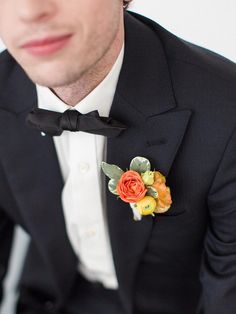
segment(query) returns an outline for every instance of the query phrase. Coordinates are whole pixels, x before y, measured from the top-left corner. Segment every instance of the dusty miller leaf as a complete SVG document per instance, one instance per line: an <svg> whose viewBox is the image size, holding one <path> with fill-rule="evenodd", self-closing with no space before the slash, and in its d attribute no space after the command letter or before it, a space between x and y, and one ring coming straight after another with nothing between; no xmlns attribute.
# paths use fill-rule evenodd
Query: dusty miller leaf
<svg viewBox="0 0 236 314"><path fill-rule="evenodd" d="M152 187L148 187L147 190L147 191L146 195L154 197L156 200L158 197L158 193L156 189Z"/></svg>
<svg viewBox="0 0 236 314"><path fill-rule="evenodd" d="M102 162L102 166L101 164L102 169L106 176L108 176L110 179L119 180L121 176L124 172L122 169L115 165L112 165L105 162Z"/></svg>
<svg viewBox="0 0 236 314"><path fill-rule="evenodd" d="M147 171L150 171L151 167L149 160L143 157L136 157L131 161L130 166L130 170L131 170L135 171L139 173L143 173Z"/></svg>
<svg viewBox="0 0 236 314"><path fill-rule="evenodd" d="M108 187L109 191L114 194L117 195L118 195L117 190L116 192L117 183L118 185L118 180L112 179L110 181L109 179Z"/></svg>

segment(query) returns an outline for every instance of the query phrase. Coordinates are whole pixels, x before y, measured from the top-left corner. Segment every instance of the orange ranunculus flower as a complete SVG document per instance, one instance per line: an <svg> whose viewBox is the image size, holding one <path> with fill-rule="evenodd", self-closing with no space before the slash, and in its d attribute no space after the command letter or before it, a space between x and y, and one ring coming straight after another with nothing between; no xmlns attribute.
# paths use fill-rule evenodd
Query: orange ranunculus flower
<svg viewBox="0 0 236 314"><path fill-rule="evenodd" d="M152 186L156 189L158 193L157 206L154 212L157 213L163 213L167 211L170 207L172 203L170 188L165 185L166 181L165 177L160 173L161 172L155 171L154 180L154 182Z"/></svg>
<svg viewBox="0 0 236 314"><path fill-rule="evenodd" d="M122 175L118 183L117 188L116 190L120 197L124 202L131 203L135 203L141 200L145 195L147 191L140 175L140 174L135 171L131 170L129 170Z"/></svg>

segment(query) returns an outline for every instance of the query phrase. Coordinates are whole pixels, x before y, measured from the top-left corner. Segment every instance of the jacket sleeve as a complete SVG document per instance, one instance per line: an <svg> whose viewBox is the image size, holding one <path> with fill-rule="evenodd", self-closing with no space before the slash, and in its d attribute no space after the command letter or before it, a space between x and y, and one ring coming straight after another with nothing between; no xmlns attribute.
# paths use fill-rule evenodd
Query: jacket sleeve
<svg viewBox="0 0 236 314"><path fill-rule="evenodd" d="M8 261L11 250L13 240L14 226L13 222L6 213L8 209L12 207L12 196L9 191L9 188L6 181L6 177L3 170L1 163L0 166L0 304L2 300L3 288L3 280L7 271L8 265Z"/></svg>
<svg viewBox="0 0 236 314"><path fill-rule="evenodd" d="M208 204L210 219L205 239L205 246L200 277L202 285L202 298L199 314L214 314L218 313L229 314L236 314L236 128L231 135L222 157L208 195Z"/></svg>
<svg viewBox="0 0 236 314"><path fill-rule="evenodd" d="M7 270L9 255L11 250L12 242L13 237L14 225L10 219L6 216L4 212L0 210L0 304L2 300L3 289L3 285L2 284Z"/></svg>

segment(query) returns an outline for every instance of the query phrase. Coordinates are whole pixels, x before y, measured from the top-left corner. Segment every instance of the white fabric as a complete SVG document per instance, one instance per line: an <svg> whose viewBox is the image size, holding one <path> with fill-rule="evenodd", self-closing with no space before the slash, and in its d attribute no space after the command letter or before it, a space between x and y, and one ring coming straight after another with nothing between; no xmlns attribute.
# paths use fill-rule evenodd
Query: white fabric
<svg viewBox="0 0 236 314"><path fill-rule="evenodd" d="M89 280L101 282L106 288L117 289L118 285L112 254L106 219L105 188L104 177L101 172L101 162L106 159L105 153L106 149L106 138L103 136L90 134L83 132L76 132L64 131L61 136L54 136L53 138L62 173L64 180L64 185L62 193L62 202L67 232L73 248L76 254L79 258L78 271ZM80 111L82 113L86 113L94 110L98 110L101 116L108 116L109 114L124 56L124 44L119 55L111 70L104 80L88 95L81 101L73 107L66 104L61 100L48 88L36 84L36 88L38 97L38 107L49 110L63 112L68 109Z"/></svg>

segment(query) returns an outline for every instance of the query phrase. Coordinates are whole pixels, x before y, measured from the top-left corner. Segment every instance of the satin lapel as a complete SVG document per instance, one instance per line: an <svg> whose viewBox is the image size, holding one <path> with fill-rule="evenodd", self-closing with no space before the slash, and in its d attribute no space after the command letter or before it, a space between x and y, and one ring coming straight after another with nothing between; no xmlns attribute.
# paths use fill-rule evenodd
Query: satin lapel
<svg viewBox="0 0 236 314"><path fill-rule="evenodd" d="M67 237L61 202L61 193L63 186L63 181L52 137L42 137L38 131L35 131L26 126L25 121L26 114L36 105L36 98L35 89L32 83L26 79L25 74L16 67L12 71L9 82L5 87L8 92L9 97L2 98L0 102L1 106L0 113L0 158L4 168L11 188L23 218L25 226L31 235L46 264L50 269L58 290L58 294L63 298L69 290L76 273L77 260L69 242ZM23 90L20 90L20 85L23 79ZM11 89L14 90L14 94L10 93Z"/></svg>
<svg viewBox="0 0 236 314"><path fill-rule="evenodd" d="M126 28L125 56L116 92L110 114L114 118L126 124L128 128L121 136L108 140L107 151L107 163L119 165L124 171L129 167L129 163L135 156L143 156L150 160L153 168L158 169L167 177L183 138L191 115L191 110L177 110L167 64L162 46L154 32L136 20L127 13L125 22ZM147 216L139 222L134 221L130 206L118 199L111 193L107 191L107 205L109 229L114 259L120 290L121 297L127 313L132 313L132 294L135 276L141 256L144 251L152 230L153 220L152 216Z"/></svg>

